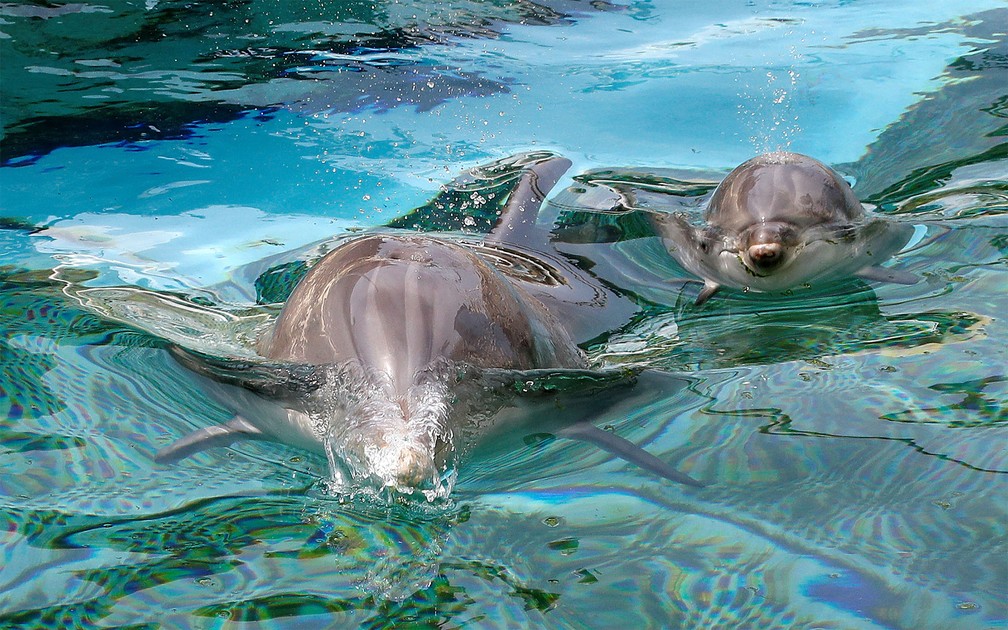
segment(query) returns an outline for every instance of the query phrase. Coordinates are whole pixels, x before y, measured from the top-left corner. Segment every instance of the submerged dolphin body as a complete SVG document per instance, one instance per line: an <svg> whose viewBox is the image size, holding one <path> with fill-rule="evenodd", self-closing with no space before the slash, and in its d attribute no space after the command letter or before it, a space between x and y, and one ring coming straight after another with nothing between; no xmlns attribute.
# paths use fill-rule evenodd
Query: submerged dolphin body
<svg viewBox="0 0 1008 630"><path fill-rule="evenodd" d="M808 156L784 151L758 155L737 167L718 185L704 213L705 226L697 228L680 214L649 213L649 219L669 252L684 268L703 279L705 285L696 301L702 304L722 286L759 292L785 291L818 282L853 276L874 280L911 284L918 280L911 274L877 266L904 247L913 233L913 227L869 215L846 182L832 169Z"/></svg>
<svg viewBox="0 0 1008 630"><path fill-rule="evenodd" d="M417 234L374 233L344 243L313 265L287 300L268 337L260 341L261 362L220 360L176 348L173 353L185 365L208 379L208 392L239 415L224 425L204 428L159 451L158 461L175 461L207 447L226 445L241 437L272 439L328 454L338 480L368 481L408 492L418 488L431 496L445 496L453 484L456 450L503 426L525 422L590 442L672 480L699 487L698 482L619 437L583 422L587 414L600 408L599 391L633 382L632 373L592 371L559 317L521 283L508 278L491 261L508 238L525 234L545 195L571 164L566 160L553 157L526 170L488 241L489 249L458 239ZM548 391L520 392L517 383L561 382L562 407Z"/></svg>

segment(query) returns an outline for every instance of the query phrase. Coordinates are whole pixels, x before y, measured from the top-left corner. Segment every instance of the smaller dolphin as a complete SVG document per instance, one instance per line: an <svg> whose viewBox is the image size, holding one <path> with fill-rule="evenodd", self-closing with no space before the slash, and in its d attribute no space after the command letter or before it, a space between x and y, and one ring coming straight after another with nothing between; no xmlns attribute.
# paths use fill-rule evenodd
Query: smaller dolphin
<svg viewBox="0 0 1008 630"><path fill-rule="evenodd" d="M896 223L868 214L845 180L824 164L808 156L787 152L774 152L756 156L734 169L718 186L705 209L703 227L694 226L680 213L649 212L648 216L667 250L684 268L705 281L696 303L700 305L712 296L722 285L747 291L778 292L851 276L912 285L918 278L911 274L878 266L905 246L913 234L912 225Z"/></svg>

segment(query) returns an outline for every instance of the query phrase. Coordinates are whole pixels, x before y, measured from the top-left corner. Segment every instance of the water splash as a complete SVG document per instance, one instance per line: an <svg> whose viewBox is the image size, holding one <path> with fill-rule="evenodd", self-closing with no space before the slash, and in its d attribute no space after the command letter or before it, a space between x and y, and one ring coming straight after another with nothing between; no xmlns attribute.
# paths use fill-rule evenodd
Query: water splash
<svg viewBox="0 0 1008 630"><path fill-rule="evenodd" d="M798 46L790 46L788 52L789 59L782 60L765 57L754 65L744 69L735 77L739 86L737 111L749 134L748 140L758 154L788 149L802 130L795 101L799 92L801 75L798 68L808 60L803 50L807 43L807 37L801 37ZM785 38L792 39L795 35L795 30L804 24L799 20L772 20L768 20L778 26L786 26ZM814 35L815 31L810 29L808 36ZM773 48L766 48L765 56Z"/></svg>
<svg viewBox="0 0 1008 630"><path fill-rule="evenodd" d="M446 362L429 367L418 373L416 381L402 396L398 394L389 375L378 369L365 369L355 362L330 366L326 384L315 395L316 408L310 413L315 432L324 446L331 470L329 489L336 494L407 495L421 494L430 503L448 498L456 480L458 452L449 420L452 397L449 387L452 367Z"/></svg>
<svg viewBox="0 0 1008 630"><path fill-rule="evenodd" d="M802 130L793 102L799 85L800 73L793 67L768 69L763 75L765 83L753 85L745 79L739 91L740 102L737 108L739 114L743 119L750 134L748 139L757 153L763 153L789 149L794 139ZM792 52L796 61L800 59L800 54L792 47Z"/></svg>

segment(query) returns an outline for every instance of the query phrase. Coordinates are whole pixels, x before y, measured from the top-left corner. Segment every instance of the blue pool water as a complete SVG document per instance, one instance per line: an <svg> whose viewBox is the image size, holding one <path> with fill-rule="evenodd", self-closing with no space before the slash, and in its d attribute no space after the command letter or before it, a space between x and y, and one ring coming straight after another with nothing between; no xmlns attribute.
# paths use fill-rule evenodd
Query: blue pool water
<svg viewBox="0 0 1008 630"><path fill-rule="evenodd" d="M0 626L173 628L318 627L992 628L1008 626L1008 325L1008 143L1008 10L1002 2L579 2L343 2L102 0L0 4L0 332ZM599 209L585 190L599 182L624 181L649 191L642 204L690 204L669 180L707 181L761 151L799 150L835 166L879 212L915 226L915 239L889 264L922 278L915 286L850 283L822 296L764 297L729 291L696 308L696 284L644 282L643 277L684 275L652 237L578 247L640 300L640 314L584 346L597 365L645 364L663 375L593 419L710 485L700 490L665 482L585 444L530 436L526 446L465 461L449 505L391 505L329 493L326 459L279 444L252 442L209 451L169 467L153 463L152 453L185 433L229 418L159 343L157 323L111 316L73 298L80 290L131 287L257 314L257 274L321 239L384 224L426 203L468 169L518 153L550 150L574 161L545 216Z"/></svg>

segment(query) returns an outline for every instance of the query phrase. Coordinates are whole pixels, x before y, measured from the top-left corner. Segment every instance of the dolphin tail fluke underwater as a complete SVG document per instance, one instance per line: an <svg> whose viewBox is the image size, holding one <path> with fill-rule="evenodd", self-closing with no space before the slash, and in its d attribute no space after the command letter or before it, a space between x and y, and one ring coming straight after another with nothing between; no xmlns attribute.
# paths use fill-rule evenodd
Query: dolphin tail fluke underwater
<svg viewBox="0 0 1008 630"><path fill-rule="evenodd" d="M669 464L635 444L609 431L603 430L588 422L579 422L560 429L558 435L570 439L586 442L657 475L677 483L697 488L701 488L707 485L674 468Z"/></svg>

